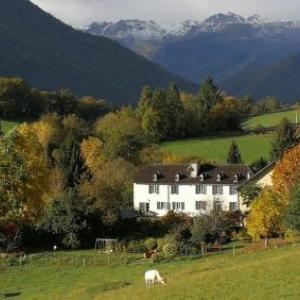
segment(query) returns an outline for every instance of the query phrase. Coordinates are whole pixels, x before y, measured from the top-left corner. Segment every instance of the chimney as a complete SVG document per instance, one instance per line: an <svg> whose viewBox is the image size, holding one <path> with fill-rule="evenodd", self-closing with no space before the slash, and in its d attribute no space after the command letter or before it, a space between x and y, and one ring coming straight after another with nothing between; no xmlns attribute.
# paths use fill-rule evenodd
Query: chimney
<svg viewBox="0 0 300 300"><path fill-rule="evenodd" d="M196 178L198 177L199 167L198 163L191 163L190 166L190 175L192 178Z"/></svg>

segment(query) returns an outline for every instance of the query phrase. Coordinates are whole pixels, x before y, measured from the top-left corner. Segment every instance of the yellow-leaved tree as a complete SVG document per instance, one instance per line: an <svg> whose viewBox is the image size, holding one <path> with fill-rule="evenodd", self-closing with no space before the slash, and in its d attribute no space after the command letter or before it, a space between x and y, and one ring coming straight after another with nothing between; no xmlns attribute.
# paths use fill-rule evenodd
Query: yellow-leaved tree
<svg viewBox="0 0 300 300"><path fill-rule="evenodd" d="M273 173L273 179L272 177L273 184L273 188L275 195L281 199L288 206L290 194L294 187L297 182L299 182L300 172L300 145L299 145L286 152L281 160L277 163Z"/></svg>
<svg viewBox="0 0 300 300"><path fill-rule="evenodd" d="M267 189L263 190L259 197L252 203L251 208L250 214L247 218L246 225L249 235L255 239L259 239L262 237L268 238L274 233L281 233L284 229L282 223L282 212L285 206L272 192L272 191Z"/></svg>
<svg viewBox="0 0 300 300"><path fill-rule="evenodd" d="M36 220L41 214L45 207L44 194L48 189L49 168L48 167L44 148L38 139L35 131L31 125L25 123L17 128L17 138L15 146L16 152L23 158L27 175L24 181L19 188L23 196L23 209L24 217L29 220Z"/></svg>
<svg viewBox="0 0 300 300"><path fill-rule="evenodd" d="M101 166L105 161L105 156L103 150L103 142L99 139L95 137L90 137L87 139L83 140L80 147L81 149L81 155L84 161L86 166L90 169L93 174L97 171L96 170L100 168Z"/></svg>

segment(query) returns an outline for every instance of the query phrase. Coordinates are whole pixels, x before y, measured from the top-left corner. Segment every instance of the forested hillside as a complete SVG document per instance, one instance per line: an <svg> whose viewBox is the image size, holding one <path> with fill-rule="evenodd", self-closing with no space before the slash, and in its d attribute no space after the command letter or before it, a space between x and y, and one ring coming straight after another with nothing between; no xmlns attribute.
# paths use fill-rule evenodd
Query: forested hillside
<svg viewBox="0 0 300 300"><path fill-rule="evenodd" d="M296 54L297 55L290 56L270 65L262 67L258 67L251 70L244 70L236 74L224 82L223 87L230 92L234 92L236 95L251 94L256 98L260 98L269 95L275 95L283 100L288 102L297 101L300 97L300 81L298 75L300 71L300 53Z"/></svg>
<svg viewBox="0 0 300 300"><path fill-rule="evenodd" d="M106 38L92 36L78 31L66 25L40 9L28 0L0 0L0 76L7 77L22 77L35 87L50 90L64 87L72 90L79 96L90 95L100 98L104 98L115 103L133 103L137 101L141 88L146 84L157 86L167 86L172 80L186 90L194 91L194 85L171 74L160 67L135 54L129 50Z"/></svg>

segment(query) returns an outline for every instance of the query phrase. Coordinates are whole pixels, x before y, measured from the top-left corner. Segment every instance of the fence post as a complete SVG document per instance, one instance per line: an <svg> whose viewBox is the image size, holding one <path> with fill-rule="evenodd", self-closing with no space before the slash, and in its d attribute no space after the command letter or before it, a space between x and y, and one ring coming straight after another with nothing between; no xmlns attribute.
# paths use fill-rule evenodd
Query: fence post
<svg viewBox="0 0 300 300"><path fill-rule="evenodd" d="M235 246L233 246L232 253L234 256L235 254Z"/></svg>
<svg viewBox="0 0 300 300"><path fill-rule="evenodd" d="M124 264L127 265L127 254L126 247L124 244Z"/></svg>
<svg viewBox="0 0 300 300"><path fill-rule="evenodd" d="M19 258L19 267L20 271L22 267L22 260L20 256Z"/></svg>

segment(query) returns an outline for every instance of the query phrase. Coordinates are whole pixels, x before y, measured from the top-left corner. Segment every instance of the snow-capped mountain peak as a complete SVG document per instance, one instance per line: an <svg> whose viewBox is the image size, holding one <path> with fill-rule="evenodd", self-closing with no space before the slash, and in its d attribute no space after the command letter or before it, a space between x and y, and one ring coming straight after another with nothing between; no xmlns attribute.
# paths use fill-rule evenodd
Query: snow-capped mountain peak
<svg viewBox="0 0 300 300"><path fill-rule="evenodd" d="M254 24L264 24L274 22L270 19L265 17L260 16L256 14L256 15L251 16L248 18L247 19L247 23Z"/></svg>
<svg viewBox="0 0 300 300"><path fill-rule="evenodd" d="M172 26L168 26L168 36L181 37L182 37L190 33L193 29L198 28L200 24L198 21L191 20L187 20L179 24L173 24Z"/></svg>
<svg viewBox="0 0 300 300"><path fill-rule="evenodd" d="M150 40L148 39L157 40L161 40L166 33L166 30L159 25L153 21L142 21L133 19L131 20L121 20L115 23L111 22L101 22L99 23L95 22L91 24L88 28L87 32L94 34L107 36L116 39L123 39L130 38L142 40Z"/></svg>

